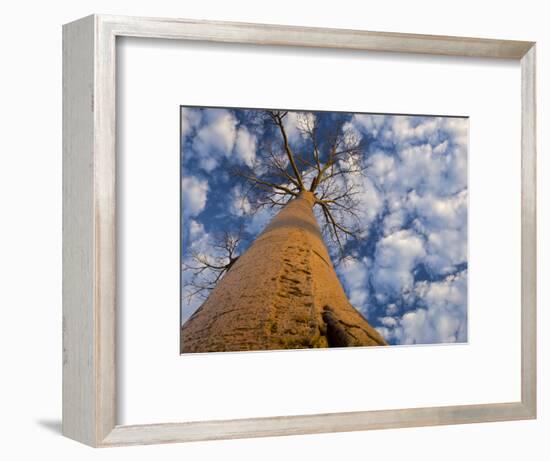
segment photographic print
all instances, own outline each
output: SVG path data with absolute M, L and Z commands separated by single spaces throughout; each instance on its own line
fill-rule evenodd
M 467 299 L 468 264 L 467 239 L 468 201 L 467 175 L 469 119 L 465 117 L 181 106 L 180 111 L 181 247 L 180 352 L 185 353 L 453 343 L 468 342 Z

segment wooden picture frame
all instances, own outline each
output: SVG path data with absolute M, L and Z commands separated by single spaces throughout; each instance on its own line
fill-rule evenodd
M 511 420 L 532 419 L 536 416 L 536 150 L 535 43 L 530 42 L 268 25 L 167 19 L 140 18 L 93 15 L 63 26 L 63 435 L 93 446 L 109 446 L 268 436 Z M 521 151 L 521 401 L 503 403 L 273 417 L 231 420 L 123 426 L 117 424 L 116 357 L 116 144 L 115 69 L 116 39 L 123 36 L 239 43 L 363 50 L 440 55 L 514 59 L 521 62 L 522 134 Z

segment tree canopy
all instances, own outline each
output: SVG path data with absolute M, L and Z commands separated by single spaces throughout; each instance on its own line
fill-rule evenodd
M 362 184 L 357 177 L 365 173 L 365 142 L 345 119 L 337 113 L 332 113 L 322 121 L 314 113 L 292 112 L 293 119 L 292 129 L 297 130 L 299 141 L 292 143 L 289 134 L 289 111 L 267 110 L 255 115 L 255 122 L 265 131 L 270 130 L 272 134 L 259 148 L 259 153 L 253 166 L 240 166 L 232 172 L 242 178 L 248 186 L 244 191 L 244 197 L 256 207 L 282 207 L 302 191 L 312 192 L 315 197 L 315 205 L 320 211 L 322 231 L 337 245 L 341 257 L 344 257 L 344 248 L 347 241 L 361 234 L 360 203 Z

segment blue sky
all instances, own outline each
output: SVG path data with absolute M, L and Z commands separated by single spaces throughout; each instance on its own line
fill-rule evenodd
M 337 265 L 337 272 L 351 302 L 391 344 L 423 344 L 467 341 L 467 166 L 468 118 L 318 112 L 306 113 L 289 112 L 285 119 L 285 127 L 295 153 L 308 148 L 300 129 L 307 117 L 316 122 L 322 139 L 324 129 L 328 133 L 335 119 L 342 120 L 345 128 L 364 144 L 364 174 L 348 178 L 357 188 L 362 206 L 359 216 L 362 232 L 359 239 L 348 243 L 344 249 L 345 259 Z M 241 231 L 244 237 L 240 250 L 245 250 L 278 210 L 265 208 L 256 210 L 243 193 L 248 185 L 230 172 L 235 168 L 256 170 L 262 175 L 261 162 L 266 146 L 274 141 L 274 133 L 258 123 L 255 110 L 181 107 L 182 264 L 190 261 L 191 253 L 208 254 L 223 231 Z M 182 321 L 186 320 L 203 301 L 196 297 L 188 301 L 185 296 L 190 274 L 182 269 Z M 331 255 L 337 256 L 337 247 L 326 238 Z

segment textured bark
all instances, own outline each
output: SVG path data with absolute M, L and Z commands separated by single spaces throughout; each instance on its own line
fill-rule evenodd
M 333 267 L 312 209 L 315 199 L 311 192 L 302 192 L 299 197 L 289 202 L 273 219 L 263 232 L 225 275 L 202 305 L 187 321 L 181 329 L 181 352 L 239 351 L 252 350 L 385 345 L 384 339 L 349 302 Z

